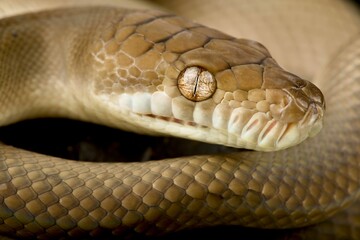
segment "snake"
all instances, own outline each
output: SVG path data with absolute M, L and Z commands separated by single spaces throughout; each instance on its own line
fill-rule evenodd
M 41 11 L 15 7 L 13 15 L 4 13 L 0 23 L 0 125 L 7 125 L 26 119 L 42 117 L 63 117 L 96 123 L 148 135 L 168 135 L 245 149 L 229 153 L 200 155 L 142 162 L 118 163 L 105 163 L 73 161 L 32 152 L 4 144 L 0 144 L 0 233 L 9 237 L 46 239 L 65 237 L 98 237 L 108 233 L 121 237 L 131 233 L 146 235 L 161 235 L 186 229 L 222 225 L 233 225 L 257 228 L 295 228 L 312 225 L 327 219 L 356 201 L 360 187 L 360 92 L 359 73 L 360 45 L 359 28 L 348 28 L 332 51 L 326 52 L 332 59 L 328 63 L 318 58 L 323 71 L 314 76 L 311 71 L 312 64 L 304 63 L 302 75 L 313 78 L 311 82 L 283 69 L 263 44 L 256 41 L 234 36 L 166 11 L 120 7 L 109 4 L 57 5 L 49 1 Z M 336 9 L 352 16 L 348 2 L 333 1 Z M 356 27 L 360 21 L 357 11 L 351 21 Z M 167 4 L 178 4 L 176 9 L 181 9 L 181 4 L 174 1 Z M 290 69 L 297 65 L 284 62 Z M 319 56 L 313 48 L 313 59 Z M 299 57 L 304 52 L 299 44 Z M 321 42 L 328 40 L 322 35 Z

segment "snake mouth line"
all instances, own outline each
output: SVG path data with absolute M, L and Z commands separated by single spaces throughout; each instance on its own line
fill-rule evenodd
M 195 127 L 203 128 L 205 129 L 210 127 L 204 125 L 198 124 L 192 121 L 186 121 L 172 117 L 159 116 L 152 114 L 139 114 L 139 115 L 156 119 L 164 120 L 164 121 L 177 123 L 181 125 L 185 125 Z

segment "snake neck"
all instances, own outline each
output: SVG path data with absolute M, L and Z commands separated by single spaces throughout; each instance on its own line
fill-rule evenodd
M 27 14 L 20 16 L 5 18 L 0 21 L 0 103 L 0 125 L 5 125 L 28 118 L 45 117 L 60 117 L 67 116 L 73 118 L 88 118 L 87 113 L 84 81 L 89 81 L 89 79 L 79 77 L 85 70 L 83 62 L 84 52 L 91 42 L 99 27 L 110 21 L 115 14 L 121 18 L 121 10 L 102 8 L 86 8 L 82 9 L 64 9 Z

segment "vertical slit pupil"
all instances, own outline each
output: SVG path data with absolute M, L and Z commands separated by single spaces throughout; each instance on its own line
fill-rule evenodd
M 193 96 L 194 98 L 196 96 L 197 88 L 198 90 L 199 79 L 201 71 L 200 68 L 197 74 L 194 87 Z

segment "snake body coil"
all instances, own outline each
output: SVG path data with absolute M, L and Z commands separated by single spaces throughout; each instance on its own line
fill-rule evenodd
M 0 124 L 5 125 L 28 118 L 55 116 L 74 118 L 126 129 L 141 133 L 160 135 L 166 134 L 226 145 L 274 152 L 262 152 L 246 151 L 228 154 L 200 156 L 136 163 L 89 163 L 70 161 L 21 150 L 7 145 L 0 145 L 0 230 L 2 234 L 20 237 L 80 236 L 85 235 L 97 236 L 108 230 L 118 236 L 133 231 L 149 235 L 162 234 L 187 228 L 226 224 L 268 228 L 284 228 L 304 226 L 323 220 L 354 200 L 359 191 L 360 121 L 358 114 L 351 115 L 360 105 L 360 86 L 358 81 L 346 77 L 340 84 L 349 91 L 337 95 L 334 88 L 336 73 L 330 72 L 318 82 L 327 97 L 326 128 L 315 137 L 304 141 L 307 137 L 317 134 L 322 127 L 325 104 L 323 95 L 315 85 L 283 70 L 262 45 L 254 41 L 239 39 L 170 14 L 154 11 L 139 11 L 105 7 L 80 8 L 52 10 L 6 18 L 0 21 Z M 352 46 L 358 57 L 358 40 Z M 299 146 L 287 148 L 303 141 Z

